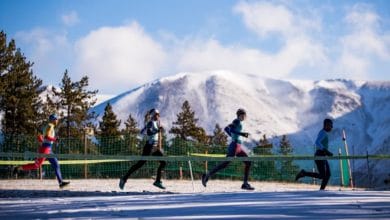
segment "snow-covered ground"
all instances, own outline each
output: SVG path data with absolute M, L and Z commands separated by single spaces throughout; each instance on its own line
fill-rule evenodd
M 0 180 L 0 219 L 68 218 L 109 219 L 117 218 L 168 219 L 260 219 L 271 218 L 282 219 L 286 218 L 303 219 L 390 219 L 390 191 L 371 191 L 344 189 L 337 187 L 330 187 L 325 191 L 318 191 L 318 186 L 314 185 L 261 182 L 251 182 L 256 190 L 249 193 L 240 189 L 241 181 L 232 181 L 210 180 L 207 188 L 203 188 L 198 179 L 193 185 L 191 181 L 185 180 L 163 180 L 167 190 L 161 190 L 152 186 L 153 179 L 129 179 L 124 191 L 119 190 L 117 179 L 90 179 L 86 180 L 71 180 L 71 186 L 60 191 L 55 180 Z

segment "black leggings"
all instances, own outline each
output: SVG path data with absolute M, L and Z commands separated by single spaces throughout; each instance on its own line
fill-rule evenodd
M 325 189 L 331 175 L 329 164 L 327 160 L 315 160 L 316 165 L 319 173 L 309 172 L 305 172 L 305 176 L 307 176 L 315 178 L 322 179 L 322 181 L 320 189 Z M 319 150 L 317 150 L 315 154 L 315 156 L 325 156 L 325 154 L 323 151 Z
M 149 155 L 156 156 L 163 156 L 163 153 L 159 150 L 156 151 L 152 153 L 151 150 L 152 152 L 153 145 L 146 143 L 144 146 L 142 156 L 151 156 Z M 146 162 L 146 160 L 141 160 L 139 161 L 131 167 L 123 178 L 125 180 L 127 180 L 131 174 L 143 166 Z M 160 163 L 159 168 L 158 166 L 156 180 L 157 182 L 161 181 L 161 175 L 162 171 L 166 165 L 166 162 L 164 161 L 159 161 Z
M 242 157 L 248 157 L 248 156 L 244 151 L 240 150 L 240 151 L 236 153 L 235 151 L 236 145 L 236 143 L 232 142 L 229 147 L 232 147 L 232 149 L 230 149 L 227 155 L 227 157 L 235 157 L 233 156 Z M 209 172 L 208 176 L 212 176 L 219 171 L 225 168 L 229 165 L 231 161 L 225 161 L 219 164 Z M 247 183 L 249 174 L 251 163 L 250 161 L 244 161 L 245 167 L 244 171 L 244 175 L 243 182 Z

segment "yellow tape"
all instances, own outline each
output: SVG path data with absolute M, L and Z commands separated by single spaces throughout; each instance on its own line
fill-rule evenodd
M 226 154 L 203 154 L 197 153 L 193 153 L 189 155 L 193 156 L 206 157 L 226 157 Z

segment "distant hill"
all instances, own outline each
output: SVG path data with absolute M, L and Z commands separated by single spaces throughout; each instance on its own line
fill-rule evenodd
M 310 81 L 288 80 L 278 80 L 224 71 L 212 71 L 211 72 L 181 73 L 168 77 L 162 78 L 123 93 L 96 106 L 93 110 L 102 116 L 107 102 L 111 104 L 119 119 L 125 121 L 130 113 L 137 119 L 139 124 L 143 125 L 143 118 L 146 111 L 151 108 L 158 108 L 161 113 L 163 125 L 169 129 L 180 111 L 183 101 L 188 100 L 199 119 L 199 123 L 210 135 L 216 123 L 224 127 L 236 117 L 235 113 L 238 108 L 243 108 L 247 110 L 248 116 L 244 124 L 244 129 L 251 133 L 251 141 L 246 145 L 250 148 L 255 146 L 254 141 L 258 141 L 264 133 L 274 141 L 278 142 L 277 136 L 286 134 L 293 145 L 296 154 L 313 154 L 313 142 L 322 126 L 323 119 L 328 117 L 334 119 L 334 129 L 331 135 L 331 149 L 335 154 L 339 147 L 343 147 L 341 136 L 342 129 L 346 130 L 350 154 L 360 155 L 364 154 L 390 154 L 390 82 L 369 82 L 338 79 L 334 80 Z M 389 167 L 390 161 L 373 161 L 370 168 L 373 173 L 381 173 L 387 176 L 385 167 Z M 354 171 L 358 174 L 360 169 L 364 169 L 365 161 L 356 161 Z

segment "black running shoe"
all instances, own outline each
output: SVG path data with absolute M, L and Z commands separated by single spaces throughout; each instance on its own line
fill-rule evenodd
M 126 182 L 127 181 L 122 178 L 120 178 L 119 187 L 122 191 L 124 188 L 124 186 Z
M 17 166 L 16 166 L 12 168 L 12 175 L 15 176 L 19 173 L 20 168 Z
M 155 186 L 161 189 L 166 189 L 162 184 L 162 182 L 160 181 L 156 181 L 152 184 Z
M 206 186 L 208 181 L 208 177 L 207 174 L 203 174 L 202 177 L 201 182 L 202 180 L 202 184 L 205 188 Z
M 295 181 L 296 181 L 301 178 L 305 176 L 305 171 L 302 169 L 296 176 Z
M 59 186 L 61 188 L 63 188 L 69 185 L 70 183 L 71 182 L 66 182 L 64 181 L 60 183 Z
M 241 187 L 241 189 L 248 190 L 253 190 L 256 188 L 252 187 L 249 183 L 243 183 Z

